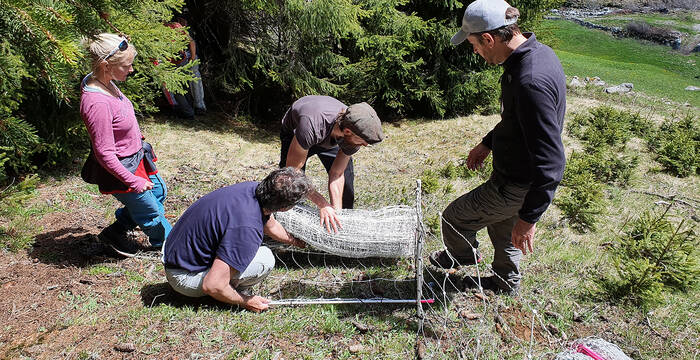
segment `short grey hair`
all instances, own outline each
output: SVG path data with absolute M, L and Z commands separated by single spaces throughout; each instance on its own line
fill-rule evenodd
M 299 202 L 309 194 L 314 188 L 310 180 L 306 177 L 304 173 L 292 167 L 286 167 L 272 171 L 265 179 L 259 183 L 256 189 L 256 196 L 262 208 L 273 212 L 293 206 Z

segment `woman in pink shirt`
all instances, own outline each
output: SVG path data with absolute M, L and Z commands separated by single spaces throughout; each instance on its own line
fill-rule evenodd
M 119 254 L 125 256 L 133 256 L 138 250 L 159 250 L 172 227 L 164 215 L 163 203 L 167 194 L 167 188 L 154 163 L 157 159 L 149 143 L 144 142 L 135 115 L 133 105 L 117 87 L 113 81 L 124 81 L 133 70 L 132 64 L 137 53 L 134 47 L 124 38 L 114 34 L 102 33 L 89 43 L 89 50 L 92 60 L 92 72 L 83 79 L 80 108 L 81 115 L 90 136 L 92 148 L 82 172 L 83 179 L 90 183 L 97 184 L 102 194 L 111 194 L 125 206 L 115 211 L 116 221 L 102 231 L 99 235 L 100 240 L 108 244 Z M 150 246 L 143 247 L 128 239 L 126 232 L 138 226 L 149 236 Z

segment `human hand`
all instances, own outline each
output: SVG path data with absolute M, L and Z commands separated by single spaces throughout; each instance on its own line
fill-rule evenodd
M 518 221 L 513 228 L 512 233 L 512 244 L 517 248 L 521 250 L 525 255 L 533 252 L 533 246 L 536 224 L 531 224 L 522 220 L 523 219 L 518 219 Z
M 321 226 L 325 227 L 328 232 L 331 233 L 331 227 L 336 234 L 338 229 L 342 229 L 342 225 L 338 216 L 335 210 L 332 206 L 326 206 L 321 208 L 319 212 Z
M 256 295 L 251 296 L 243 296 L 244 301 L 242 305 L 248 310 L 254 312 L 258 313 L 264 311 L 268 309 L 270 300 Z
M 300 248 L 304 248 L 306 247 L 306 243 L 303 241 L 294 237 L 295 236 L 289 235 L 289 244 Z
M 480 169 L 483 165 L 484 161 L 491 151 L 490 149 L 481 143 L 479 143 L 469 152 L 466 163 L 468 169 L 473 170 Z
M 144 184 L 144 185 L 141 189 L 137 189 L 137 193 L 141 193 L 145 191 L 150 190 L 153 188 L 154 184 L 151 182 L 147 180 Z

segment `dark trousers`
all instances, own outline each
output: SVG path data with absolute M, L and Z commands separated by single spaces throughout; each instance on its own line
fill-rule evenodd
M 344 188 L 342 196 L 342 208 L 351 209 L 354 207 L 354 176 L 353 161 L 351 157 L 344 172 Z M 317 146 L 313 146 L 308 150 L 307 159 L 316 154 L 325 168 L 327 173 L 329 172 L 339 150 L 338 146 L 328 149 L 321 148 Z M 286 167 L 286 160 L 293 137 L 293 135 L 285 134 L 280 134 L 281 146 L 280 160 L 279 167 Z M 306 162 L 301 170 L 305 172 Z

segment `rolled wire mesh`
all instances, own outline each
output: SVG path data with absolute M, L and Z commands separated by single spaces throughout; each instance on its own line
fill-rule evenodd
M 338 256 L 353 258 L 380 257 L 395 258 L 415 256 L 415 235 L 418 225 L 416 212 L 415 208 L 408 206 L 390 206 L 375 210 L 353 209 L 344 209 L 338 214 L 343 227 L 336 233 L 327 231 L 321 224 L 318 209 L 305 205 L 298 205 L 289 211 L 276 213 L 275 217 L 289 233 L 316 249 Z

